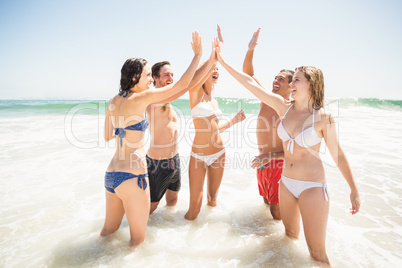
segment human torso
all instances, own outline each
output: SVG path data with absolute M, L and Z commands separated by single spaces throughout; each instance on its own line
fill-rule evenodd
M 147 121 L 145 111 L 145 107 L 141 107 L 134 99 L 129 99 L 121 96 L 117 96 L 109 102 L 107 109 L 109 109 L 114 130 L 113 130 L 116 135 L 116 151 L 107 169 L 108 172 L 120 171 L 125 172 L 129 172 L 135 174 L 142 174 L 146 173 L 146 166 L 144 142 L 145 131 L 147 127 Z
M 147 153 L 150 158 L 157 159 L 168 159 L 174 157 L 178 153 L 177 134 L 178 136 L 177 125 L 177 115 L 170 103 L 164 104 L 153 104 L 149 105 L 147 109 L 148 117 L 150 124 L 150 135 L 151 133 L 150 147 Z
M 265 154 L 270 153 L 279 152 L 283 151 L 283 147 L 282 142 L 277 133 L 277 127 L 280 121 L 279 117 L 275 110 L 268 106 L 263 103 L 261 103 L 257 121 L 257 128 L 256 133 L 259 152 L 261 154 Z
M 224 148 L 222 139 L 219 130 L 219 119 L 222 115 L 222 111 L 218 107 L 217 101 L 212 98 L 210 101 L 204 101 L 204 94 L 201 95 L 200 101 L 196 103 L 192 108 L 192 115 L 195 131 L 195 135 L 193 143 L 192 150 L 195 153 L 206 155 L 214 154 L 218 152 Z
M 317 111 L 312 114 L 295 115 L 293 112 L 288 113 L 291 107 L 290 106 L 278 126 L 278 136 L 282 139 L 285 156 L 285 162 L 283 168 L 283 174 L 287 177 L 298 180 L 308 181 L 325 182 L 325 173 L 319 153 L 322 139 L 317 133 L 317 130 L 320 130 L 322 126 L 321 117 Z

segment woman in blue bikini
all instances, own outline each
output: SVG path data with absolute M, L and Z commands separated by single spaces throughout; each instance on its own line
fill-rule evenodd
M 326 227 L 329 211 L 329 202 L 324 169 L 319 153 L 321 142 L 323 138 L 331 155 L 349 186 L 351 190 L 350 198 L 352 206 L 351 213 L 355 214 L 359 211 L 360 203 L 359 193 L 347 159 L 338 141 L 334 118 L 322 109 L 324 104 L 324 84 L 322 72 L 318 68 L 305 66 L 297 68 L 291 84 L 291 96 L 295 101 L 289 102 L 280 96 L 265 90 L 255 82 L 253 78 L 235 69 L 225 62 L 222 56 L 221 47 L 217 47 L 218 60 L 230 74 L 259 99 L 276 110 L 282 119 L 277 130 L 279 136 L 283 141 L 283 145 L 285 149 L 284 158 L 285 158 L 279 192 L 279 201 L 281 213 L 286 235 L 297 239 L 300 231 L 300 215 L 303 222 L 305 238 L 311 255 L 313 259 L 329 264 L 325 248 Z
M 110 100 L 107 108 L 104 133 L 106 142 L 116 137 L 117 145 L 116 151 L 107 169 L 105 177 L 106 199 L 106 214 L 104 226 L 100 234 L 105 236 L 114 232 L 118 229 L 125 213 L 128 220 L 131 238 L 130 245 L 134 247 L 140 244 L 145 238 L 150 208 L 150 196 L 144 145 L 144 132 L 149 124 L 145 112 L 148 105 L 165 99 L 176 94 L 186 88 L 193 77 L 199 63 L 202 52 L 201 39 L 196 31 L 192 37 L 192 48 L 194 52 L 194 58 L 186 71 L 178 82 L 158 89 L 148 89 L 153 81 L 150 67 L 144 59 L 138 58 L 128 59 L 122 67 L 120 84 L 121 86 L 120 93 Z

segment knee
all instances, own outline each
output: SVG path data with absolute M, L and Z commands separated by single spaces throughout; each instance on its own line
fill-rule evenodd
M 176 197 L 170 198 L 167 200 L 166 201 L 167 204 L 165 205 L 170 206 L 175 206 L 177 203 L 178 199 L 177 195 Z
M 152 202 L 150 206 L 150 214 L 154 211 L 155 211 L 158 206 L 159 202 Z
M 279 206 L 278 204 L 274 205 L 270 205 L 270 210 L 272 217 L 276 220 L 281 220 L 281 216 Z
M 326 253 L 325 248 L 321 247 L 313 247 L 309 246 L 308 249 L 309 247 L 310 256 L 316 261 L 323 262 L 329 264 L 329 261 Z
M 189 220 L 193 220 L 197 218 L 197 217 L 200 212 L 200 208 L 196 207 L 198 208 L 190 208 L 187 212 L 184 217 L 185 217 L 185 219 Z
M 145 239 L 145 235 L 143 236 L 142 236 L 135 238 L 131 238 L 130 242 L 130 246 L 132 247 L 136 247 L 142 243 Z
M 298 239 L 299 232 L 295 230 L 291 230 L 287 229 L 285 231 L 286 236 L 290 237 L 288 238 Z
M 115 232 L 119 229 L 119 226 L 116 227 L 118 228 L 109 228 L 103 227 L 103 228 L 100 233 L 100 236 L 104 237 L 109 235 Z

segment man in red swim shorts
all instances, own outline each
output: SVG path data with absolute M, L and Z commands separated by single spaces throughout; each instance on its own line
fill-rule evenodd
M 252 162 L 252 167 L 257 169 L 257 176 L 259 192 L 263 198 L 265 203 L 269 205 L 271 214 L 275 220 L 281 220 L 278 196 L 279 181 L 281 177 L 283 162 L 283 146 L 281 141 L 277 134 L 277 127 L 280 121 L 278 114 L 273 109 L 261 102 L 260 106 L 260 110 L 257 121 L 257 139 L 259 154 Z M 272 92 L 280 95 L 286 99 L 289 99 L 290 91 L 290 84 L 292 80 L 294 72 L 290 70 L 281 70 L 276 76 L 272 85 Z M 250 42 L 243 66 L 243 72 L 253 77 L 256 82 L 261 85 L 258 80 L 254 75 L 254 71 L 252 62 L 253 60 L 254 49 L 257 44 L 260 28 L 254 34 Z M 263 166 L 266 162 L 267 164 Z

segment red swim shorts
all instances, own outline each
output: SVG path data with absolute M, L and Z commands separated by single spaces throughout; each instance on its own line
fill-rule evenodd
M 279 183 L 278 183 L 281 177 L 283 164 L 283 160 L 272 160 L 262 168 L 257 168 L 257 174 L 258 186 L 260 195 L 267 198 L 270 204 L 278 204 L 279 202 L 278 193 Z

